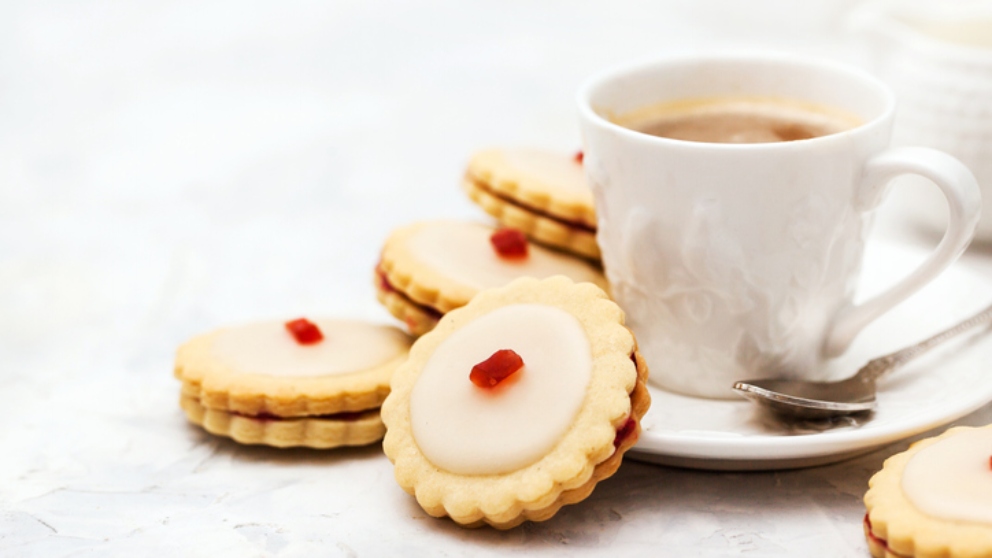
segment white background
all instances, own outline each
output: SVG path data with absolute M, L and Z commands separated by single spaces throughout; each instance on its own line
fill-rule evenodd
M 866 63 L 841 24 L 850 1 L 544 2 L 373 2 L 252 3 L 236 2 L 0 2 L 0 463 L 0 556 L 153 555 L 317 556 L 562 554 L 717 556 L 728 554 L 866 556 L 861 524 L 867 480 L 902 443 L 835 466 L 779 473 L 706 473 L 628 462 L 584 503 L 566 508 L 554 520 L 509 531 L 467 530 L 425 516 L 392 480 L 392 467 L 377 447 L 325 452 L 244 447 L 206 434 L 187 424 L 177 405 L 179 384 L 171 376 L 173 350 L 187 338 L 221 325 L 260 318 L 329 314 L 390 320 L 374 299 L 371 276 L 381 241 L 398 224 L 441 216 L 483 217 L 457 187 L 468 155 L 487 145 L 537 145 L 570 152 L 580 147 L 572 96 L 586 75 L 629 59 L 722 46 L 779 48 Z M 977 252 L 962 264 L 992 274 L 988 253 Z M 989 407 L 964 421 L 972 425 L 992 421 Z

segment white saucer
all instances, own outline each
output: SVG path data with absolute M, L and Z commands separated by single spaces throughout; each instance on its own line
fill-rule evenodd
M 948 423 L 974 411 L 992 399 L 992 332 L 984 327 L 958 341 L 952 341 L 883 378 L 879 383 L 877 410 L 869 417 L 845 419 L 828 430 L 814 424 L 787 426 L 764 413 L 747 400 L 712 400 L 681 396 L 651 386 L 652 406 L 642 422 L 643 431 L 630 456 L 636 459 L 684 467 L 720 470 L 754 470 L 805 467 L 838 461 Z M 932 283 L 865 329 L 846 354 L 829 365 L 837 378 L 851 374 L 870 359 L 914 343 L 974 313 L 992 302 L 992 281 L 960 267 L 952 267 Z M 901 246 L 878 244 L 868 246 L 860 293 L 870 295 L 903 277 L 922 260 L 926 252 Z

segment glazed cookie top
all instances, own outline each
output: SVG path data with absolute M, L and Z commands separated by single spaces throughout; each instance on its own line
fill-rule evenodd
M 602 272 L 586 261 L 527 242 L 526 255 L 519 257 L 508 257 L 497 250 L 492 241 L 496 228 L 476 223 L 452 221 L 433 221 L 405 226 L 393 232 L 383 249 L 381 266 L 391 284 L 402 290 L 418 303 L 426 304 L 444 312 L 463 305 L 481 290 L 505 285 L 520 277 L 545 278 L 562 274 L 577 282 L 591 282 L 604 289 L 607 284 Z
M 943 556 L 954 558 L 992 555 L 992 462 L 992 426 L 978 428 L 960 427 L 950 429 L 939 436 L 916 442 L 906 451 L 887 458 L 882 469 L 871 478 L 865 500 L 873 536 L 883 539 L 893 553 L 910 556 Z
M 515 304 L 500 308 L 474 320 L 455 332 L 439 346 L 424 366 L 411 394 L 410 416 L 414 438 L 428 460 L 448 471 L 463 474 L 494 474 L 508 472 L 531 464 L 549 451 L 567 430 L 583 401 L 592 367 L 589 342 L 579 321 L 569 313 L 557 307 L 539 304 Z M 522 368 L 514 372 L 512 379 L 491 388 L 481 388 L 470 380 L 466 372 L 500 350 L 512 350 L 522 361 Z
M 916 508 L 927 515 L 946 520 L 982 523 L 992 527 L 992 429 L 971 429 L 941 440 L 921 450 L 912 457 L 906 465 L 902 480 L 903 491 Z
M 289 321 L 268 321 L 224 328 L 194 338 L 180 347 L 177 353 L 175 374 L 184 384 L 183 393 L 198 400 L 208 408 L 252 414 L 269 413 L 279 416 L 298 416 L 360 410 L 378 406 L 385 397 L 392 372 L 406 357 L 412 339 L 397 328 L 354 320 L 316 319 Z M 293 329 L 303 321 L 308 329 Z
M 299 343 L 285 326 L 285 322 L 271 321 L 232 327 L 217 332 L 211 347 L 212 356 L 225 365 L 246 374 L 286 377 L 313 377 L 346 374 L 374 368 L 405 353 L 409 346 L 409 339 L 394 327 L 351 321 L 320 319 L 313 322 L 324 337 L 321 341 L 312 343 Z
M 468 178 L 486 187 L 499 195 L 509 197 L 535 209 L 542 210 L 565 219 L 576 220 L 591 226 L 596 224 L 593 196 L 587 181 L 581 161 L 575 156 L 546 150 L 522 148 L 493 148 L 477 152 L 470 160 L 466 174 Z
M 396 465 L 396 479 L 428 509 L 442 502 L 448 514 L 464 523 L 486 516 L 504 522 L 526 502 L 542 501 L 554 492 L 579 486 L 589 480 L 596 465 L 613 456 L 618 432 L 632 417 L 632 395 L 640 373 L 633 360 L 637 348 L 632 334 L 623 325 L 623 311 L 598 287 L 559 276 L 543 280 L 521 278 L 504 287 L 483 291 L 466 306 L 446 314 L 435 329 L 417 340 L 406 363 L 394 374 L 391 393 L 381 410 L 388 429 L 383 448 Z

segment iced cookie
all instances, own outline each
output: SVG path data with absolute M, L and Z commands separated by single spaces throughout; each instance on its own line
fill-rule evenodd
M 872 557 L 938 557 L 949 558 L 992 557 L 992 425 L 980 428 L 959 427 L 950 429 L 942 435 L 915 443 L 909 449 L 886 460 L 882 470 L 872 477 L 864 499 L 868 511 L 864 521 L 864 530 Z
M 445 313 L 464 305 L 482 290 L 505 285 L 520 277 L 544 278 L 556 275 L 564 275 L 578 282 L 591 282 L 603 288 L 607 285 L 602 272 L 589 262 L 529 242 L 520 232 L 513 229 L 499 229 L 476 223 L 452 221 L 436 221 L 413 224 L 395 230 L 385 243 L 376 272 L 377 297 L 396 317 L 404 321 L 413 334 L 420 335 L 430 330 Z
M 386 430 L 380 416 L 379 409 L 295 418 L 280 417 L 268 414 L 248 415 L 204 407 L 196 398 L 182 395 L 180 405 L 189 421 L 202 427 L 212 434 L 228 437 L 242 444 L 260 444 L 278 447 L 293 447 L 302 446 L 320 449 L 347 446 L 367 445 L 381 440 Z
M 537 241 L 572 252 L 587 258 L 597 259 L 601 256 L 596 240 L 596 219 L 592 192 L 586 180 L 580 155 L 569 155 L 544 150 L 518 149 L 490 149 L 476 153 L 471 159 L 463 181 L 463 186 L 470 198 L 503 224 L 520 230 Z
M 467 305 L 445 315 L 434 330 L 419 339 L 412 348 L 409 360 L 394 373 L 391 393 L 383 405 L 382 416 L 387 428 L 383 449 L 394 464 L 396 481 L 433 517 L 448 516 L 464 526 L 490 525 L 504 530 L 524 522 L 550 519 L 563 505 L 576 503 L 588 497 L 598 482 L 614 474 L 624 454 L 638 439 L 640 421 L 651 402 L 645 386 L 647 370 L 631 332 L 623 326 L 623 312 L 600 288 L 588 283 L 576 284 L 563 276 L 542 280 L 522 277 L 505 287 L 482 292 Z
M 412 340 L 397 328 L 356 321 L 324 319 L 314 321 L 300 319 L 286 322 L 271 321 L 226 328 L 196 337 L 180 347 L 176 357 L 175 376 L 182 381 L 181 405 L 189 419 L 212 433 L 230 437 L 242 443 L 325 448 L 346 445 L 361 445 L 378 441 L 385 431 L 377 410 L 388 393 L 391 374 L 406 357 Z

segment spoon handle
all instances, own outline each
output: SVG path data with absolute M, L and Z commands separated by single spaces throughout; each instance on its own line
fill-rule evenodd
M 887 355 L 876 358 L 869 362 L 856 374 L 866 381 L 874 381 L 885 373 L 907 362 L 928 351 L 934 347 L 973 328 L 986 323 L 992 322 L 992 304 L 971 317 L 935 335 L 916 344 Z

